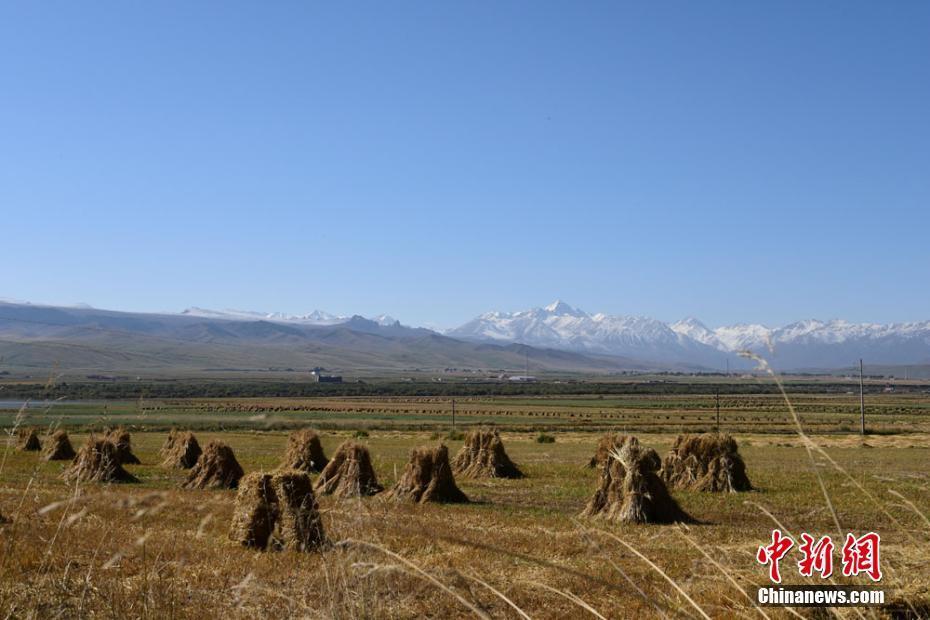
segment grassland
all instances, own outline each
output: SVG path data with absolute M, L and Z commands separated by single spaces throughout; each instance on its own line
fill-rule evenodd
M 251 552 L 226 539 L 235 492 L 179 490 L 182 473 L 158 467 L 158 449 L 170 425 L 196 428 L 201 442 L 218 437 L 232 446 L 246 471 L 276 468 L 284 449 L 287 427 L 309 425 L 321 429 L 326 453 L 363 428 L 381 481 L 388 486 L 399 476 L 410 448 L 434 442 L 449 429 L 452 403 L 436 398 L 208 399 L 56 404 L 29 410 L 17 423 L 13 409 L 2 420 L 5 429 L 22 422 L 68 427 L 77 446 L 89 429 L 117 423 L 129 425 L 141 466 L 129 466 L 139 484 L 71 487 L 59 478 L 62 466 L 6 447 L 0 472 L 0 512 L 13 519 L 0 530 L 0 613 L 5 617 L 367 617 L 372 618 L 461 617 L 473 614 L 462 600 L 493 617 L 521 617 L 515 606 L 534 619 L 587 616 L 573 595 L 607 618 L 761 616 L 748 598 L 767 577 L 753 556 L 777 522 L 792 533 L 838 534 L 807 452 L 791 426 L 783 403 L 768 395 L 731 396 L 721 400 L 721 426 L 735 434 L 757 492 L 726 495 L 675 492 L 677 500 L 701 523 L 690 526 L 621 526 L 577 517 L 595 487 L 596 473 L 583 467 L 603 429 L 627 430 L 664 454 L 678 431 L 713 429 L 717 410 L 712 396 L 635 396 L 609 397 L 456 399 L 456 424 L 497 424 L 511 456 L 529 474 L 525 480 L 458 481 L 474 503 L 454 506 L 408 506 L 376 497 L 350 501 L 321 497 L 324 525 L 331 541 L 357 541 L 312 554 Z M 879 432 L 863 440 L 848 430 L 857 426 L 857 401 L 846 395 L 803 395 L 794 399 L 805 424 L 836 466 L 817 456 L 816 464 L 844 532 L 880 531 L 888 597 L 925 613 L 930 595 L 930 572 L 925 561 L 930 527 L 925 515 L 930 504 L 928 401 L 918 395 L 883 395 L 870 400 L 870 427 Z M 626 545 L 647 556 L 693 599 L 700 612 Z M 835 610 L 841 618 L 877 615 L 873 610 Z M 792 566 L 783 562 L 787 583 L 804 583 Z M 555 435 L 555 444 L 536 443 L 540 430 Z M 784 609 L 765 608 L 770 617 L 787 617 Z M 454 453 L 462 442 L 445 440 Z
M 457 425 L 495 425 L 512 430 L 529 431 L 561 431 L 698 432 L 712 430 L 718 426 L 717 399 L 713 394 L 631 394 L 621 395 L 426 397 L 209 398 L 110 400 L 71 402 L 34 400 L 24 412 L 26 424 L 50 425 L 90 429 L 120 423 L 140 430 L 164 430 L 176 425 L 201 430 L 232 430 L 239 429 L 274 430 L 310 424 L 320 429 L 435 430 L 451 428 L 454 399 Z M 719 397 L 719 425 L 722 430 L 734 432 L 795 433 L 795 426 L 780 394 L 732 394 Z M 899 433 L 930 432 L 930 397 L 921 393 L 869 395 L 867 422 L 870 433 Z M 796 393 L 789 395 L 808 432 L 818 434 L 850 433 L 859 429 L 859 403 L 857 395 Z M 20 413 L 17 401 L 0 404 L 0 423 L 9 427 Z

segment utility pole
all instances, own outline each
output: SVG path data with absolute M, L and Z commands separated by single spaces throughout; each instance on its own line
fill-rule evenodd
M 718 433 L 720 430 L 720 406 L 719 391 L 719 387 L 715 393 L 716 411 L 716 427 Z
M 729 359 L 727 356 L 726 361 L 726 375 L 728 378 L 730 374 L 729 363 Z
M 452 430 L 454 433 L 455 429 L 455 401 L 453 398 L 451 402 L 452 408 Z
M 860 357 L 859 364 L 859 376 L 860 398 L 860 432 L 863 437 L 866 433 L 865 424 L 864 388 L 863 375 L 863 361 Z

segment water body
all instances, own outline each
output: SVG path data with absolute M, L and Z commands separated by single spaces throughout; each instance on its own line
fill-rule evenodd
M 71 401 L 63 400 L 57 401 L 35 400 L 30 401 L 16 400 L 0 400 L 0 410 L 10 409 L 19 410 L 25 405 L 27 409 L 38 409 L 53 408 L 60 405 L 78 404 L 81 403 L 85 404 L 89 401 Z

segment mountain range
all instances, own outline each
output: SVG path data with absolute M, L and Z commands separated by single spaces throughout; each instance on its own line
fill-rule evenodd
M 776 367 L 787 370 L 840 368 L 852 366 L 861 357 L 874 364 L 930 364 L 930 321 L 890 324 L 852 323 L 842 320 L 804 320 L 779 328 L 770 328 L 757 324 L 742 324 L 711 329 L 693 317 L 669 324 L 652 318 L 586 313 L 559 300 L 545 307 L 510 313 L 488 312 L 459 327 L 448 331 L 446 335 L 466 340 L 490 342 L 515 342 L 574 351 L 623 356 L 655 363 L 693 364 L 715 369 L 748 367 L 751 363 L 738 357 L 740 351 L 751 351 L 769 358 Z
M 489 312 L 445 333 L 403 325 L 392 317 L 341 316 L 318 310 L 302 315 L 234 310 L 219 311 L 193 307 L 178 313 L 136 313 L 99 310 L 83 304 L 69 307 L 44 306 L 22 302 L 0 302 L 0 367 L 37 368 L 57 367 L 100 372 L 242 371 L 321 366 L 342 371 L 363 371 L 458 368 L 520 371 L 528 364 L 532 371 L 613 372 L 624 370 L 713 370 L 750 368 L 752 363 L 738 356 L 744 350 L 764 355 L 779 370 L 817 370 L 849 368 L 861 357 L 873 365 L 930 365 L 930 321 L 892 324 L 851 323 L 843 320 L 804 320 L 779 328 L 747 324 L 710 328 L 694 317 L 668 323 L 646 317 L 590 314 L 559 300 L 547 306 L 516 312 Z
M 298 317 L 237 312 L 217 312 L 194 309 L 177 314 L 133 313 L 101 310 L 84 306 L 62 307 L 0 302 L 0 372 L 41 375 L 57 370 L 69 376 L 85 374 L 131 374 L 141 376 L 233 375 L 303 371 L 321 366 L 328 371 L 375 375 L 457 368 L 491 372 L 522 371 L 529 362 L 535 372 L 558 371 L 597 373 L 656 368 L 617 356 L 603 356 L 534 347 L 513 343 L 479 343 L 455 339 L 424 328 L 409 327 L 381 316 L 376 321 L 359 316 L 337 317 L 320 313 Z
M 185 316 L 214 319 L 237 320 L 253 321 L 260 320 L 276 322 L 295 323 L 307 325 L 334 325 L 347 322 L 354 317 L 337 315 L 319 310 L 314 310 L 308 314 L 298 315 L 276 312 L 262 312 L 235 310 L 225 310 L 219 311 L 193 307 L 184 310 L 181 314 Z M 369 319 L 384 327 L 400 323 L 390 315 L 383 314 Z

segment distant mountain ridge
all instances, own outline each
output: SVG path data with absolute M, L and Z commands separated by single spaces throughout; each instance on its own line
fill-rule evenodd
M 503 370 L 522 372 L 527 363 L 532 372 L 548 371 L 598 373 L 651 368 L 636 361 L 614 356 L 608 357 L 506 343 L 485 344 L 462 341 L 422 328 L 405 327 L 395 320 L 382 317 L 367 319 L 361 316 L 339 317 L 338 323 L 320 314 L 293 319 L 275 315 L 206 311 L 202 310 L 173 314 L 116 312 L 85 307 L 60 307 L 0 302 L 0 370 L 27 373 L 67 372 L 72 375 L 110 373 L 127 373 L 175 377 L 208 373 L 302 371 L 321 366 L 336 372 L 372 373 L 423 370 L 434 372 L 452 368 L 497 372 Z
M 195 307 L 190 307 L 181 312 L 181 315 L 204 318 L 228 320 L 263 320 L 288 323 L 296 323 L 308 325 L 333 325 L 347 322 L 354 317 L 337 315 L 319 310 L 314 310 L 308 314 L 298 315 L 276 312 L 260 312 L 229 309 L 223 310 L 214 310 Z M 369 319 L 381 325 L 392 325 L 400 322 L 388 315 L 383 314 Z
M 696 318 L 688 318 L 669 324 L 646 317 L 612 316 L 601 313 L 591 315 L 560 300 L 545 307 L 516 312 L 488 312 L 459 327 L 445 332 L 450 336 L 469 340 L 524 343 L 530 345 L 611 355 L 619 355 L 656 362 L 690 363 L 720 369 L 728 362 L 735 368 L 748 367 L 749 363 L 739 361 L 736 353 L 747 350 L 765 355 L 783 369 L 807 369 L 848 367 L 861 356 L 877 364 L 917 364 L 930 362 L 930 321 L 892 324 L 853 323 L 841 320 L 824 321 L 813 319 L 801 321 L 779 328 L 770 328 L 756 324 L 743 324 L 710 329 Z
M 460 327 L 446 332 L 448 336 L 469 340 L 517 342 L 529 345 L 610 355 L 617 355 L 659 363 L 684 363 L 718 367 L 723 360 L 723 356 L 713 348 L 675 331 L 663 322 L 645 317 L 610 316 L 605 314 L 590 315 L 560 300 L 545 307 L 511 313 L 491 312 L 482 315 Z
M 175 314 L 115 312 L 82 305 L 54 307 L 36 304 L 0 302 L 0 363 L 27 359 L 31 365 L 55 364 L 73 358 L 75 364 L 118 369 L 128 364 L 121 355 L 140 367 L 169 367 L 176 362 L 190 367 L 331 366 L 341 368 L 522 368 L 529 356 L 531 369 L 607 372 L 622 370 L 734 370 L 751 368 L 753 363 L 738 356 L 744 349 L 763 355 L 779 370 L 830 370 L 854 366 L 860 357 L 875 365 L 893 366 L 930 364 L 930 321 L 890 324 L 856 323 L 840 320 L 804 320 L 776 329 L 753 323 L 710 328 L 693 316 L 670 324 L 649 317 L 590 314 L 559 300 L 547 306 L 516 312 L 487 312 L 457 328 L 440 333 L 430 329 L 405 326 L 390 317 L 340 316 L 318 310 L 302 315 L 231 310 L 217 311 L 194 307 Z

